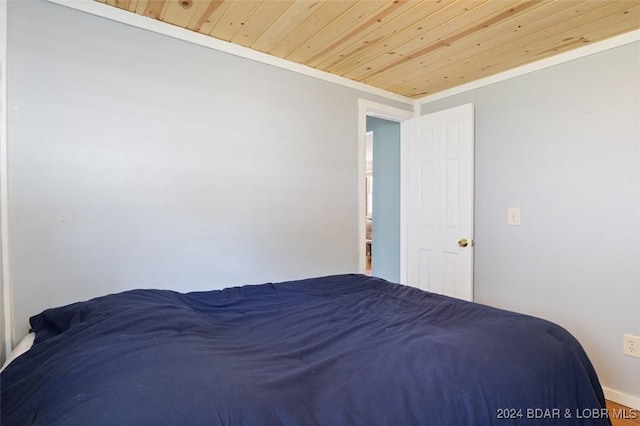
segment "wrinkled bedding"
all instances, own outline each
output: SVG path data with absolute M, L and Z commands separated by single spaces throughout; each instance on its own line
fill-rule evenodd
M 296 281 L 245 286 L 205 292 L 180 293 L 164 290 L 132 290 L 44 311 L 29 320 L 36 337 L 33 347 L 10 364 L 0 375 L 1 425 L 41 424 L 46 425 L 214 425 L 524 425 L 609 424 L 608 419 L 595 415 L 604 405 L 604 397 L 594 369 L 579 343 L 564 329 L 545 320 L 471 303 L 360 275 L 342 275 Z

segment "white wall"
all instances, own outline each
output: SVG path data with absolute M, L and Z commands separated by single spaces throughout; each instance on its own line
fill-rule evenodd
M 10 243 L 14 293 L 14 343 L 27 329 L 27 318 L 46 308 L 130 288 L 168 288 L 185 291 L 358 271 L 358 97 L 404 107 L 364 93 L 40 1 L 9 3 L 9 125 Z
M 595 365 L 602 383 L 612 396 L 621 396 L 624 403 L 640 405 L 640 360 L 622 354 L 622 333 L 640 334 L 640 155 L 640 43 L 635 43 L 492 85 L 423 105 L 422 114 L 471 102 L 475 104 L 476 142 L 476 216 L 475 299 L 480 302 L 547 318 L 567 328 L 581 341 Z M 508 207 L 521 207 L 523 225 L 514 228 L 506 225 Z

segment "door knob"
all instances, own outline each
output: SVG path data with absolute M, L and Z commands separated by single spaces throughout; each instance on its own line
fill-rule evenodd
M 467 247 L 468 243 L 467 239 L 461 239 L 458 241 L 458 245 L 461 247 Z

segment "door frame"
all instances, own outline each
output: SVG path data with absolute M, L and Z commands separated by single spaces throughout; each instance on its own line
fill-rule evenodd
M 8 130 L 7 123 L 8 119 L 7 68 L 7 35 L 8 7 L 6 1 L 0 1 L 0 258 L 0 285 L 2 312 L 2 321 L 0 321 L 4 326 L 0 333 L 1 340 L 0 345 L 0 360 L 6 359 L 11 351 L 13 342 L 13 324 L 12 285 L 10 273 L 8 223 Z
M 358 206 L 357 210 L 358 218 L 358 268 L 360 273 L 364 273 L 366 269 L 366 255 L 365 251 L 366 233 L 365 220 L 366 210 L 365 206 L 366 198 L 366 182 L 364 177 L 366 170 L 366 117 L 370 116 L 400 123 L 419 115 L 418 111 L 419 105 L 415 104 L 413 112 L 363 99 L 359 99 L 358 104 L 359 111 L 358 132 Z M 404 189 L 406 169 L 406 150 L 405 135 L 401 133 L 401 162 L 400 167 L 401 195 L 400 218 L 401 222 L 400 237 L 400 283 L 406 283 L 406 238 L 405 201 L 406 193 Z

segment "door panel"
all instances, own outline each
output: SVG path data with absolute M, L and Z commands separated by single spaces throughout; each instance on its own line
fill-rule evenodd
M 426 290 L 469 300 L 473 298 L 472 270 L 473 266 L 473 152 L 474 143 L 473 124 L 473 107 L 471 104 L 415 118 L 403 123 L 403 130 L 407 136 L 407 181 L 404 186 L 406 192 L 406 237 L 407 283 Z M 464 239 L 469 242 L 463 248 L 458 242 Z

